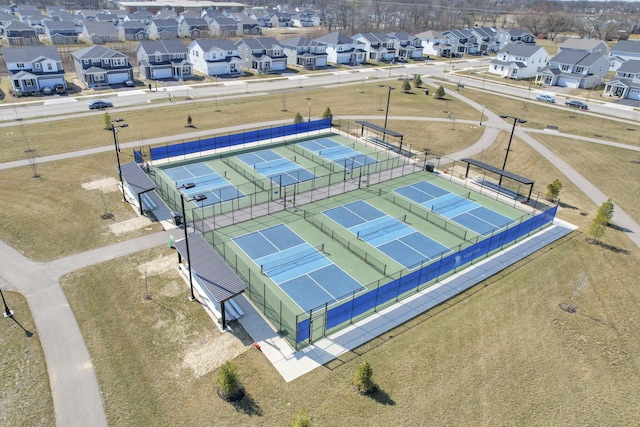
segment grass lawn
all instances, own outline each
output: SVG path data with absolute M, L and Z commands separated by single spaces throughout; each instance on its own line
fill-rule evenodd
M 14 313 L 13 318 L 5 318 L 0 315 L 0 385 L 0 403 L 2 407 L 0 411 L 0 425 L 9 426 L 51 426 L 55 424 L 53 404 L 43 351 L 30 312 L 26 299 L 17 293 L 4 290 L 3 294 L 9 307 Z

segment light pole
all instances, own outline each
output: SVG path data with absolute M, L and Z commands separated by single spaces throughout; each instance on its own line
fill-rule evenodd
M 482 126 L 483 117 L 485 108 L 485 106 L 482 107 L 480 122 L 479 123 L 480 126 Z
M 111 129 L 113 134 L 114 144 L 116 155 L 118 168 L 119 178 L 121 186 L 123 199 L 121 200 L 124 202 L 128 201 L 126 199 L 124 184 L 122 175 L 121 166 L 119 155 L 120 151 L 117 138 L 117 133 L 118 131 L 115 123 L 119 123 L 119 127 L 123 128 L 129 125 L 125 123 L 122 123 L 125 119 L 119 118 L 111 121 Z
M 386 135 L 387 123 L 389 110 L 390 98 L 391 91 L 395 89 L 394 87 L 382 85 L 378 85 L 381 87 L 387 87 L 388 89 L 388 97 L 386 107 L 385 117 L 383 135 L 383 141 L 385 141 Z
M 12 317 L 13 315 L 13 313 L 9 308 L 7 304 L 1 289 L 0 290 L 0 295 L 2 298 L 3 303 L 4 307 L 4 314 L 3 312 L 4 317 Z
M 499 116 L 504 119 L 509 118 L 515 119 L 514 120 L 509 140 L 502 168 L 502 173 L 500 177 L 498 185 L 500 186 L 502 181 L 504 172 L 506 165 L 513 137 L 515 129 L 517 123 L 523 124 L 527 121 L 513 116 L 503 115 Z
M 311 117 L 311 109 L 312 103 L 310 100 L 308 103 L 308 123 L 310 123 Z
M 184 195 L 182 191 L 180 191 L 181 206 L 186 250 L 188 267 L 188 272 L 190 289 L 190 293 L 189 300 L 194 302 L 196 299 L 194 293 L 193 286 L 192 269 L 190 257 L 190 252 L 188 239 L 187 220 L 186 222 L 185 204 L 184 206 L 185 200 Z M 193 199 L 189 199 L 197 202 L 205 200 L 207 197 L 202 194 L 196 195 Z M 188 189 L 192 188 L 197 185 L 193 183 L 187 183 L 177 188 L 180 189 Z

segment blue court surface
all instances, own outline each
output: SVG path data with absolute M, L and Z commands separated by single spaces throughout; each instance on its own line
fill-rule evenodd
M 421 181 L 413 184 L 395 189 L 395 192 L 467 228 L 481 235 L 487 235 L 496 230 L 501 229 L 514 222 L 514 220 L 479 204 L 462 196 L 452 193 L 426 181 Z
M 269 178 L 276 184 L 281 186 L 285 186 L 309 180 L 316 178 L 316 175 L 301 167 L 297 164 L 283 157 L 270 149 L 238 155 L 235 157 L 242 161 L 256 171 Z
M 450 249 L 402 222 L 390 216 L 365 202 L 360 200 L 352 203 L 327 210 L 322 212 L 327 216 L 388 256 L 407 268 L 420 266 L 423 262 L 427 262 L 438 257 L 443 253 L 450 252 Z
M 366 155 L 354 149 L 345 146 L 329 138 L 322 138 L 311 141 L 303 142 L 298 145 L 318 155 L 326 158 L 338 164 L 346 169 L 351 169 L 377 163 L 376 159 Z
M 163 171 L 172 181 L 176 183 L 176 188 L 192 182 L 196 187 L 180 190 L 189 198 L 202 194 L 206 196 L 206 199 L 198 203 L 199 206 L 207 206 L 226 201 L 242 197 L 245 195 L 231 184 L 222 176 L 217 173 L 205 163 L 201 162 L 167 169 Z
M 261 267 L 261 271 L 272 279 L 302 310 L 307 311 L 326 303 L 333 303 L 346 296 L 350 296 L 353 292 L 365 289 L 361 284 L 336 265 L 321 252 L 309 244 L 283 223 L 275 226 L 234 238 L 233 240 L 255 263 Z

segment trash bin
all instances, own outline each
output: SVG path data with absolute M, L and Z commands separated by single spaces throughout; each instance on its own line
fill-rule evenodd
M 179 213 L 175 212 L 172 212 L 171 214 L 175 225 L 178 226 L 182 225 L 182 217 Z
M 424 90 L 425 95 L 429 96 L 427 95 L 429 95 L 429 90 L 427 89 Z
M 428 172 L 434 172 L 435 167 L 433 163 L 428 162 L 425 166 L 425 170 Z

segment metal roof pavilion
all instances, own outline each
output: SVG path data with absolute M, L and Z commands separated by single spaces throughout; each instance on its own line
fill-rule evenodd
M 141 195 L 156 188 L 155 184 L 140 167 L 136 162 L 130 162 L 121 166 L 121 172 L 123 180 L 126 182 L 128 188 L 133 192 L 138 199 L 138 204 L 140 207 L 140 214 L 143 215 L 143 205 L 141 199 Z
M 477 160 L 469 158 L 464 158 L 460 161 L 466 162 L 467 166 L 465 174 L 465 178 L 469 177 L 468 176 L 470 164 L 476 166 L 480 168 L 499 175 L 502 177 L 506 177 L 517 182 L 530 186 L 529 194 L 527 199 L 530 199 L 533 187 L 534 181 L 530 179 L 507 171 L 493 166 Z
M 403 138 L 403 134 L 394 131 L 386 128 L 366 121 L 362 121 L 358 120 L 356 123 L 369 128 L 373 129 L 377 131 L 382 132 L 393 137 Z

